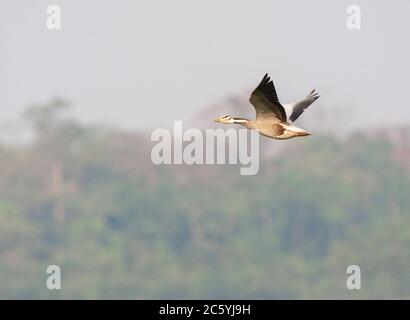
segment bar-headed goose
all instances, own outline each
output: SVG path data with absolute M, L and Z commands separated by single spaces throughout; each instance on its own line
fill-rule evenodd
M 265 136 L 276 139 L 289 139 L 294 137 L 307 136 L 311 134 L 295 126 L 293 123 L 304 111 L 304 110 L 320 97 L 314 89 L 308 96 L 301 100 L 282 106 L 278 99 L 275 86 L 266 73 L 261 82 L 251 94 L 249 101 L 254 107 L 256 112 L 256 120 L 251 120 L 240 118 L 234 118 L 228 115 L 217 119 L 214 121 L 229 124 L 239 124 L 245 126 L 246 128 L 255 130 Z M 286 114 L 285 107 L 288 112 Z

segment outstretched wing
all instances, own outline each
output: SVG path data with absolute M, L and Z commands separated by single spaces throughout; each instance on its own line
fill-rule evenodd
M 316 91 L 314 90 L 310 92 L 310 94 L 303 99 L 299 101 L 297 101 L 284 105 L 284 107 L 288 113 L 289 119 L 293 122 L 303 113 L 306 108 L 307 108 L 315 101 L 319 98 L 319 94 L 314 92 Z
M 287 118 L 285 110 L 281 104 L 279 103 L 275 87 L 268 74 L 265 74 L 264 78 L 251 94 L 249 101 L 254 107 L 256 111 L 256 118 L 275 118 L 280 121 L 287 122 Z

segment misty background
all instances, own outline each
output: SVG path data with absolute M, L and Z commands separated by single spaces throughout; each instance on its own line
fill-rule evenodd
M 75 114 L 81 121 L 110 123 L 130 128 L 167 126 L 173 120 L 189 120 L 204 107 L 230 94 L 252 90 L 266 71 L 271 74 L 282 102 L 288 102 L 302 97 L 315 87 L 321 94 L 320 104 L 327 109 L 346 108 L 351 113 L 344 126 L 373 126 L 383 124 L 407 123 L 410 117 L 410 110 L 404 106 L 410 102 L 409 82 L 410 66 L 407 62 L 410 51 L 410 44 L 407 38 L 410 22 L 404 13 L 410 10 L 410 2 L 403 0 L 395 1 L 388 4 L 384 1 L 357 1 L 352 4 L 360 5 L 362 16 L 362 30 L 348 30 L 346 26 L 348 1 L 329 2 L 324 0 L 300 1 L 156 1 L 57 1 L 12 1 L 2 0 L 0 14 L 0 87 L 1 123 L 15 121 L 28 103 L 45 101 L 57 95 L 70 100 L 75 106 Z M 46 7 L 51 4 L 60 5 L 62 10 L 62 30 L 54 31 L 46 29 Z
M 22 1 L 0 0 L 0 297 L 24 299 L 97 298 L 148 299 L 201 298 L 316 299 L 410 298 L 410 215 L 410 92 L 408 88 L 410 74 L 408 30 L 410 2 L 405 0 L 387 1 L 198 1 Z M 184 128 L 197 127 L 201 129 L 218 127 L 211 120 L 226 114 L 253 117 L 253 110 L 247 101 L 250 93 L 267 71 L 275 84 L 281 103 L 302 98 L 314 88 L 322 96 L 297 121 L 301 127 L 315 134 L 313 138 L 278 141 L 262 138 L 260 172 L 256 176 L 242 177 L 237 166 L 154 166 L 150 159 L 152 129 L 171 126 L 175 120 L 184 120 Z M 47 290 L 45 268 L 53 263 L 62 267 L 62 290 Z M 346 268 L 355 263 L 362 269 L 362 291 L 346 290 Z M 53 3 L 62 7 L 62 30 L 48 30 L 46 8 Z M 347 30 L 347 6 L 360 5 L 362 29 Z

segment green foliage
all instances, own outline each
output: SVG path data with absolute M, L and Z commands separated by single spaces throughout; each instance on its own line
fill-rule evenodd
M 260 165 L 261 170 L 257 176 L 239 176 L 237 171 L 224 166 L 158 167 L 149 162 L 150 146 L 136 133 L 96 130 L 71 121 L 56 120 L 59 106 L 33 109 L 29 114 L 39 132 L 37 141 L 29 146 L 3 148 L 0 152 L 0 171 L 2 178 L 0 185 L 0 298 L 158 298 L 273 298 L 410 298 L 410 286 L 408 272 L 410 265 L 410 197 L 410 178 L 407 169 L 394 159 L 395 146 L 385 141 L 356 136 L 343 141 L 330 137 L 307 139 L 303 147 L 290 149 L 286 158 L 266 159 Z M 45 289 L 46 266 L 56 263 L 62 267 L 63 289 L 57 292 Z M 362 269 L 362 291 L 352 291 L 345 288 L 346 266 L 357 263 Z

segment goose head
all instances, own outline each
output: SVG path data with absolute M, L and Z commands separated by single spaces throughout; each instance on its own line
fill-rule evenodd
M 222 117 L 221 117 L 214 120 L 214 122 L 218 122 L 227 124 L 231 124 L 234 123 L 234 119 L 231 116 L 227 115 Z

